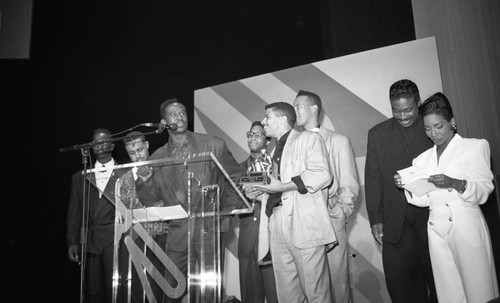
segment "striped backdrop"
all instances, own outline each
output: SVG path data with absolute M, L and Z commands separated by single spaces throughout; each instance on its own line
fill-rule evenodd
M 380 247 L 375 242 L 371 234 L 364 200 L 364 172 L 368 129 L 391 116 L 391 111 L 388 93 L 390 85 L 396 81 L 404 78 L 413 80 L 419 87 L 422 100 L 438 91 L 442 91 L 442 86 L 435 37 L 427 38 L 309 64 L 196 90 L 194 94 L 194 128 L 196 132 L 211 134 L 223 138 L 239 163 L 248 157 L 248 148 L 245 133 L 249 128 L 252 121 L 262 120 L 266 104 L 280 101 L 292 103 L 298 91 L 302 89 L 317 93 L 322 98 L 324 113 L 322 125 L 350 137 L 355 154 L 361 188 L 355 211 L 348 225 L 348 240 L 351 256 L 350 261 L 351 283 L 354 302 L 390 302 L 384 280 Z M 237 255 L 238 223 L 235 219 L 232 238 L 230 237 L 226 253 L 225 279 L 224 286 L 227 295 L 240 296 L 239 285 Z

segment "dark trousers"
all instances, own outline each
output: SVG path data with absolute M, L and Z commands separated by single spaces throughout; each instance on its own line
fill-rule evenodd
M 387 288 L 393 303 L 409 303 L 416 302 L 429 303 L 437 302 L 437 299 L 432 271 L 428 246 L 427 231 L 427 222 L 420 219 L 417 212 L 428 211 L 427 209 L 417 210 L 410 206 L 408 209 L 405 222 L 400 240 L 397 244 L 383 243 L 382 258 Z
M 84 301 L 90 303 L 108 303 L 112 301 L 112 285 L 113 263 L 113 246 L 111 245 L 105 248 L 103 254 L 99 254 L 87 253 L 86 258 L 84 288 L 85 289 L 84 296 Z
M 250 254 L 249 258 L 239 258 L 241 301 L 243 303 L 276 303 L 277 301 L 276 285 L 272 264 L 259 266 L 257 262 L 257 256 Z
M 200 250 L 201 241 L 196 236 L 193 245 L 193 252 L 189 261 L 188 260 L 188 251 L 176 251 L 167 249 L 167 255 L 179 269 L 183 274 L 185 279 L 188 275 L 188 262 L 190 262 L 191 270 L 193 272 L 195 268 L 197 272 L 203 262 L 206 272 L 213 272 L 216 270 L 215 266 L 216 261 L 214 257 L 215 253 L 213 244 L 216 243 L 215 239 L 209 231 L 204 237 L 204 253 L 205 257 L 203 261 Z M 191 301 L 207 303 L 214 302 L 214 297 L 216 289 L 215 285 L 207 285 L 204 294 L 200 293 L 201 286 L 194 281 L 190 291 Z M 224 269 L 224 244 L 223 237 L 221 234 L 220 253 L 220 260 L 221 276 Z M 186 293 L 178 298 L 171 298 L 165 295 L 162 302 L 171 303 L 181 303 Z M 176 283 L 171 275 L 167 273 L 166 276 L 167 281 L 174 287 Z

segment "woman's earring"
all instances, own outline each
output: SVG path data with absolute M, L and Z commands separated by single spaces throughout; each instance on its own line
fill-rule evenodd
M 452 124 L 451 126 L 451 130 L 455 133 L 457 133 L 457 129 L 456 124 Z

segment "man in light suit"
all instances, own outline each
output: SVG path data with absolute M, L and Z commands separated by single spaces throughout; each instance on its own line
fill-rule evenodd
M 348 137 L 320 126 L 319 119 L 322 107 L 321 99 L 317 94 L 310 92 L 301 90 L 299 91 L 293 104 L 297 117 L 296 127 L 319 133 L 325 142 L 328 154 L 334 181 L 329 189 L 328 196 L 328 210 L 337 236 L 338 244 L 327 253 L 331 279 L 335 301 L 345 303 L 351 302 L 349 279 L 348 258 L 346 224 L 348 217 L 352 214 L 359 190 L 359 184 L 354 154 Z
M 437 302 L 428 247 L 427 226 L 429 212 L 428 208 L 420 208 L 407 203 L 403 190 L 396 187 L 393 181 L 395 173 L 399 170 L 411 166 L 414 158 L 432 146 L 432 142 L 426 136 L 422 120 L 418 112 L 420 97 L 417 85 L 410 80 L 404 79 L 392 84 L 389 91 L 389 97 L 392 109 L 393 117 L 371 128 L 368 133 L 367 152 L 365 170 L 365 185 L 367 209 L 373 235 L 375 239 L 382 247 L 382 258 L 386 283 L 392 302 Z
M 262 122 L 266 135 L 277 139 L 276 147 L 273 154 L 273 176 L 269 177 L 269 185 L 254 185 L 244 190 L 248 197 L 253 198 L 262 193 L 270 194 L 263 207 L 269 217 L 269 231 L 271 255 L 274 268 L 279 302 L 332 302 L 328 265 L 326 255 L 326 245 L 336 243 L 336 236 L 327 210 L 328 188 L 332 181 L 325 144 L 320 135 L 312 132 L 298 132 L 293 129 L 297 115 L 289 103 L 277 102 L 266 106 L 265 116 Z

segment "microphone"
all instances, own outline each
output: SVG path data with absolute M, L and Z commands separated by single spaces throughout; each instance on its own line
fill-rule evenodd
M 141 126 L 148 127 L 152 127 L 157 128 L 162 130 L 166 129 L 170 129 L 174 131 L 177 130 L 178 127 L 177 124 L 173 123 L 172 124 L 156 123 L 142 123 Z

